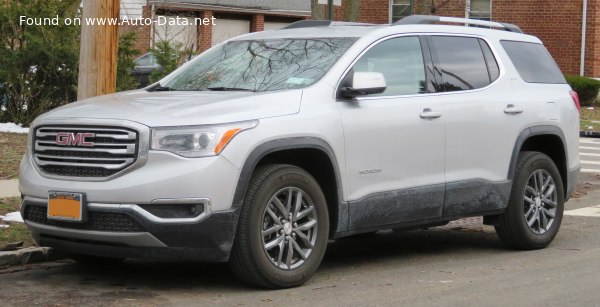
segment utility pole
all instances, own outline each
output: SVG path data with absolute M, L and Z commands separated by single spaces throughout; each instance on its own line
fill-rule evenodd
M 111 93 L 115 92 L 116 88 L 117 51 L 118 43 L 118 25 L 108 25 L 109 20 L 119 20 L 119 0 L 84 0 L 83 5 L 81 27 L 80 60 L 79 65 L 78 88 L 78 100 Z M 96 25 L 88 25 L 86 21 L 94 18 L 107 20 L 105 25 L 98 25 L 96 20 Z
M 328 20 L 332 21 L 333 19 L 333 0 L 328 0 Z

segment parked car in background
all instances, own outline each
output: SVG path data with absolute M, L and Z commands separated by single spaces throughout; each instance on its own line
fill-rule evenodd
M 156 58 L 150 51 L 138 58 L 134 61 L 135 65 L 134 69 L 130 73 L 135 77 L 139 83 L 139 88 L 147 86 L 150 82 L 150 76 L 153 72 L 158 71 L 162 71 L 163 69 L 160 64 L 159 65 Z

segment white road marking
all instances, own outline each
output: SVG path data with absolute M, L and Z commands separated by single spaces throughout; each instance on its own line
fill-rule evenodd
M 600 205 L 589 207 L 577 209 L 572 210 L 564 211 L 564 215 L 573 216 L 595 217 L 600 217 Z
M 585 164 L 600 165 L 600 161 L 589 161 L 581 160 L 581 162 L 580 160 L 581 164 Z
M 599 144 L 600 146 L 600 140 L 592 139 L 581 139 L 580 137 L 579 143 L 592 144 Z
M 585 156 L 600 157 L 600 154 L 596 153 L 592 153 L 580 152 L 580 156 Z
M 600 169 L 592 169 L 582 168 L 581 170 L 580 168 L 580 172 L 585 173 L 600 173 Z
M 594 147 L 580 146 L 579 149 L 582 150 L 582 149 L 585 150 L 600 150 L 600 147 Z

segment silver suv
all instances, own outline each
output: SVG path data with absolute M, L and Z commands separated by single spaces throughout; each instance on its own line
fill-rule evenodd
M 512 249 L 538 249 L 549 245 L 560 228 L 564 206 L 579 178 L 578 135 L 578 100 L 540 40 L 509 24 L 430 16 L 411 16 L 391 25 L 370 25 L 301 20 L 283 30 L 246 34 L 214 47 L 147 89 L 98 97 L 67 105 L 40 116 L 32 126 L 28 152 L 21 164 L 22 215 L 39 244 L 56 248 L 83 262 L 141 258 L 229 262 L 235 274 L 248 283 L 268 288 L 293 287 L 309 280 L 321 262 L 329 240 L 377 230 L 437 226 L 462 217 L 483 216 L 486 224 L 494 225 L 501 240 Z M 461 26 L 433 24 L 440 21 Z

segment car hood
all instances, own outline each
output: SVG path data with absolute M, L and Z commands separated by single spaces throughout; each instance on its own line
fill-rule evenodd
M 299 111 L 302 94 L 302 90 L 294 90 L 260 93 L 237 91 L 198 91 L 148 92 L 144 90 L 132 91 L 100 96 L 72 103 L 55 109 L 41 116 L 38 120 L 43 121 L 47 119 L 72 118 L 117 119 L 134 121 L 151 127 L 185 125 L 214 124 L 265 118 L 294 114 Z

